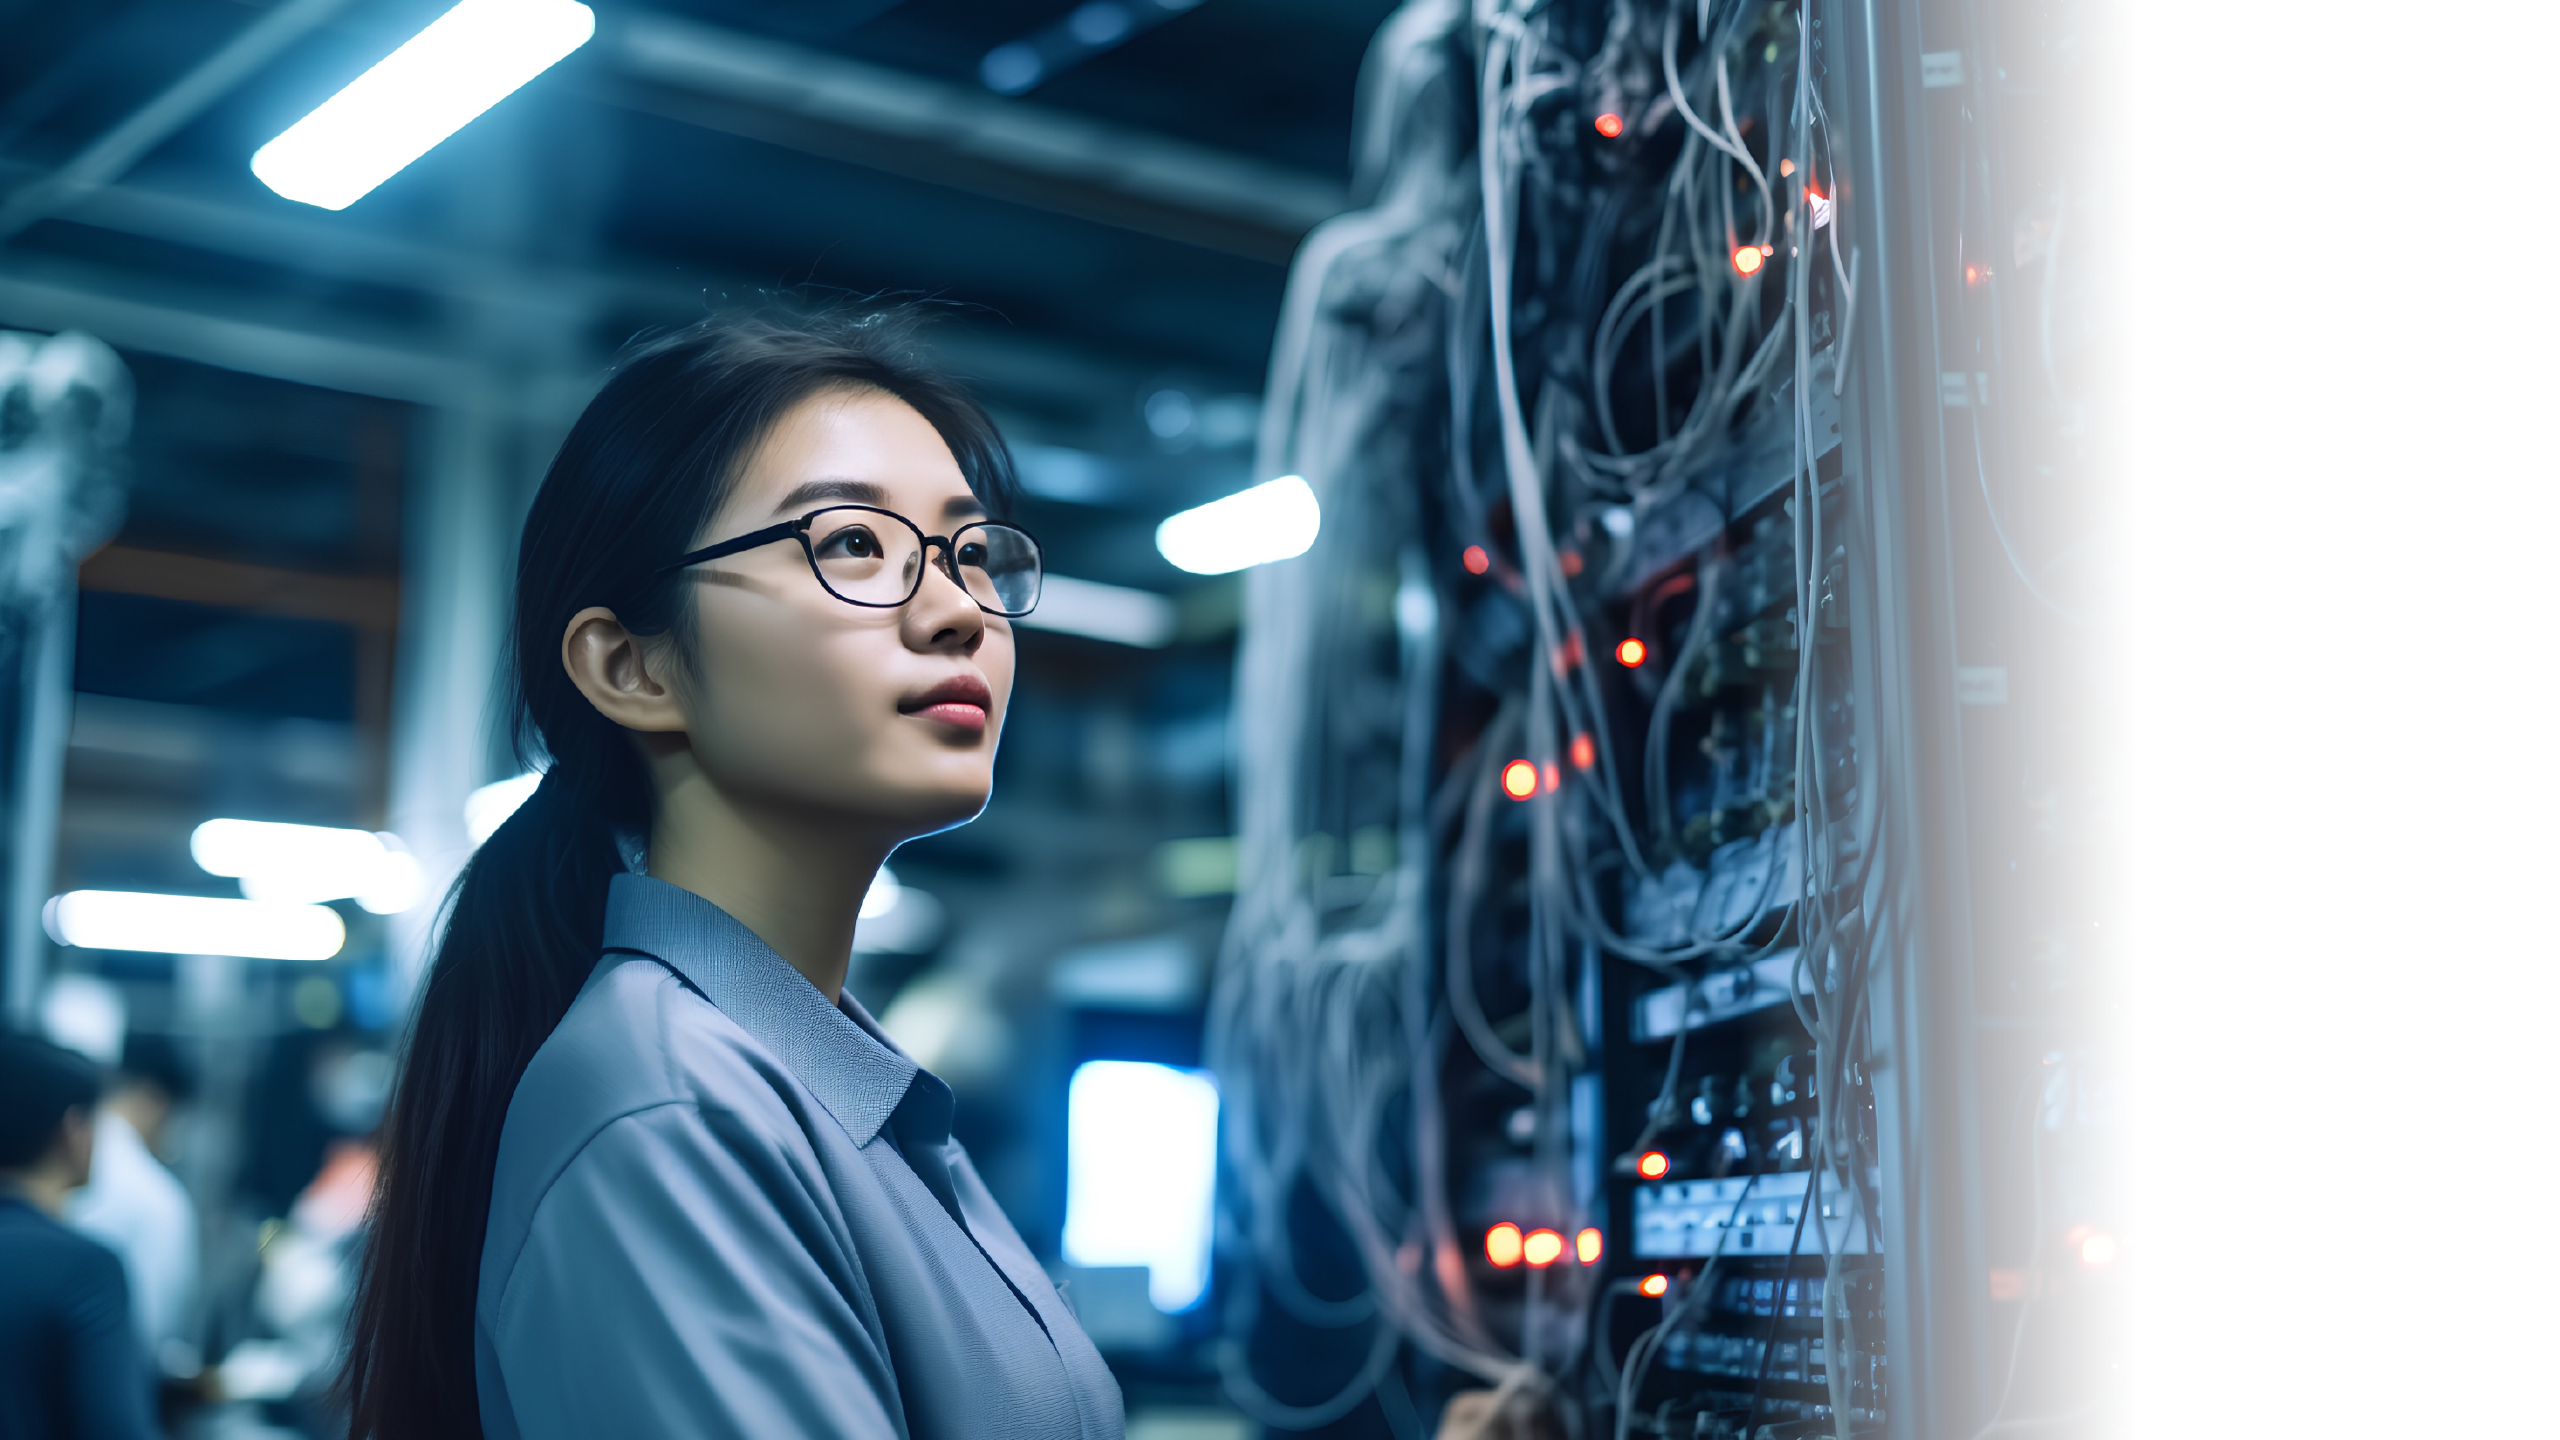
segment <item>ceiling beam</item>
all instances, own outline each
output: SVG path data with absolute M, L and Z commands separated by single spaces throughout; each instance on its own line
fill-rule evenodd
M 434 331 L 355 326 L 321 313 L 290 314 L 252 290 L 174 282 L 127 268 L 78 263 L 20 251 L 0 275 L 0 326 L 42 331 L 83 330 L 109 344 L 292 382 L 426 405 L 491 404 L 492 363 Z M 467 289 L 481 298 L 550 309 L 578 294 L 677 317 L 704 313 L 705 289 L 597 272 L 535 269 L 406 241 L 119 186 L 78 201 L 61 220 L 335 276 L 407 287 L 450 300 Z M 1127 403 L 1148 371 L 1144 364 L 1035 336 L 957 323 L 935 325 L 928 341 L 945 366 L 1000 398 L 1073 410 Z M 602 355 L 590 371 L 503 386 L 494 403 L 545 418 L 576 410 L 601 379 Z
M 347 0 L 286 0 L 250 23 L 229 42 L 52 173 L 13 192 L 0 207 L 0 244 L 52 212 L 108 184 L 219 100 L 284 49 L 331 18 Z
M 611 103 L 792 149 L 1278 264 L 1286 263 L 1307 231 L 1346 206 L 1345 187 L 1327 177 L 1054 108 L 1001 98 L 973 85 L 953 83 L 661 15 L 634 12 L 601 28 L 598 39 L 617 75 L 597 95 Z
M 39 331 L 83 330 L 116 347 L 166 355 L 223 368 L 352 393 L 432 405 L 457 403 L 477 385 L 477 366 L 414 341 L 358 334 L 330 324 L 281 322 L 269 313 L 251 319 L 236 301 L 209 296 L 143 295 L 108 274 L 91 276 L 57 265 L 34 264 L 22 253 L 0 277 L 0 325 Z
M 386 577 L 305 572 L 207 557 L 110 544 L 87 558 L 79 568 L 79 586 L 85 590 L 132 594 L 297 618 L 326 620 L 386 631 L 396 628 L 399 610 L 398 582 Z

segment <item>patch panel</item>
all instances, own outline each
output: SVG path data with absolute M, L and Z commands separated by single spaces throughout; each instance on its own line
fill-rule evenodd
M 1820 1255 L 1826 1248 L 1834 1254 L 1869 1254 L 1870 1238 L 1861 1208 L 1848 1196 L 1826 1185 L 1812 1214 L 1805 1213 L 1811 1173 L 1801 1171 L 1639 1185 L 1633 1193 L 1632 1254 L 1647 1260 L 1733 1256 L 1783 1256 L 1793 1252 Z

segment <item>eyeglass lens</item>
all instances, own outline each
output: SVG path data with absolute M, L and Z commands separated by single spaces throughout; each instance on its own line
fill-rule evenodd
M 919 587 L 926 546 L 918 532 L 890 516 L 862 511 L 821 513 L 810 528 L 810 544 L 822 581 L 839 597 L 864 605 L 890 606 L 905 602 Z M 1040 592 L 1041 568 L 1037 546 L 1025 532 L 1000 524 L 983 523 L 966 526 L 951 539 L 957 580 L 981 607 L 1006 614 L 1026 613 L 1036 604 Z

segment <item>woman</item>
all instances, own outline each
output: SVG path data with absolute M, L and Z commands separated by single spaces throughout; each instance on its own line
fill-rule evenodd
M 861 895 L 900 842 L 967 822 L 985 806 L 1014 665 L 1011 622 L 1037 602 L 1040 556 L 1027 535 L 998 523 L 1014 488 L 1008 452 L 982 408 L 914 359 L 901 313 L 860 319 L 723 318 L 629 354 L 571 431 L 532 505 L 521 540 L 513 637 L 521 745 L 549 758 L 540 789 L 480 850 L 458 888 L 391 1109 L 379 1200 L 345 1385 L 356 1436 L 865 1437 L 1120 1436 L 1121 1398 L 1098 1355 L 949 1135 L 951 1092 L 901 1053 L 843 990 Z

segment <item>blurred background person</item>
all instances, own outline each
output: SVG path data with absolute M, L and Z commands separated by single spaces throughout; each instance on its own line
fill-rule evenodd
M 68 1199 L 90 1179 L 97 1106 L 105 1085 L 97 1066 L 77 1053 L 30 1036 L 0 1035 L 0 1272 L 9 1278 L 0 1288 L 0 1436 L 83 1440 L 156 1435 L 145 1410 L 146 1384 L 135 1341 L 123 1265 L 114 1251 L 60 1223 Z
M 194 1073 L 167 1036 L 128 1033 L 124 1040 L 122 1060 L 96 1113 L 94 1149 L 88 1183 L 68 1197 L 67 1222 L 117 1252 L 125 1266 L 136 1333 L 146 1360 L 181 1374 L 195 1370 L 195 1307 L 198 1284 L 198 1217 L 192 1198 L 165 1161 L 173 1116 L 195 1093 Z

